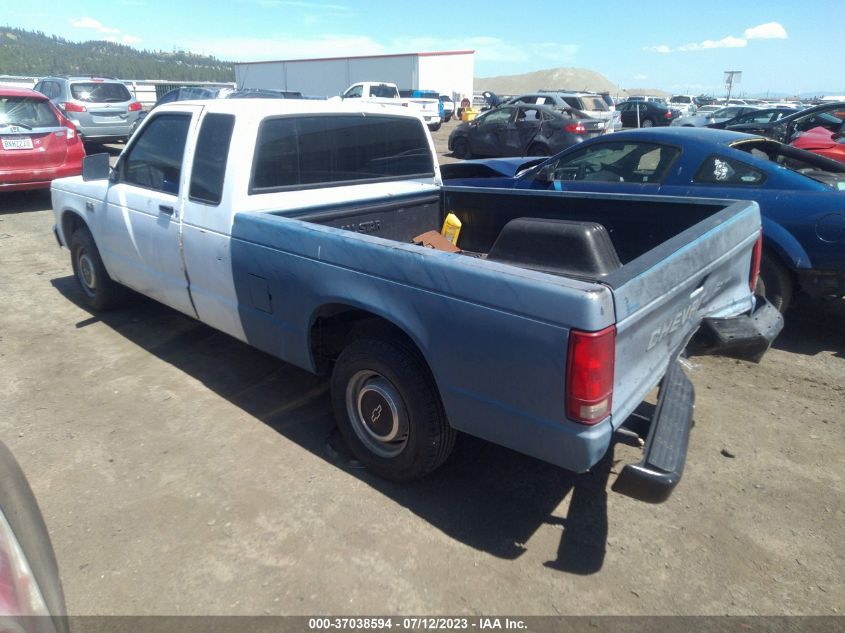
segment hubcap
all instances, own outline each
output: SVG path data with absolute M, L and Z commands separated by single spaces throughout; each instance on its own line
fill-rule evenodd
M 90 295 L 96 291 L 96 278 L 94 264 L 86 250 L 81 250 L 78 256 L 77 276 L 84 290 Z
M 346 402 L 347 412 L 356 436 L 370 451 L 381 457 L 393 457 L 401 453 L 407 443 L 408 433 L 408 416 L 401 395 L 391 382 L 375 371 L 361 371 L 356 373 L 348 383 L 346 393 Z

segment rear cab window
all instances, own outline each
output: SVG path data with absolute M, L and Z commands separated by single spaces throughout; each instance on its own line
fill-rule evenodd
M 434 176 L 434 167 L 432 153 L 421 121 L 413 118 L 372 115 L 346 114 L 298 116 L 269 118 L 263 121 L 259 129 L 249 194 L 258 194 L 288 189 L 339 186 L 346 184 Z

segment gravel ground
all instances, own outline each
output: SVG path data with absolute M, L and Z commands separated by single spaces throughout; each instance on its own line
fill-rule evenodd
M 691 358 L 686 368 L 697 389 L 696 419 L 683 481 L 668 502 L 654 507 L 608 492 L 620 464 L 637 459 L 638 449 L 620 442 L 592 473 L 578 476 L 478 440 L 463 436 L 446 466 L 424 482 L 403 487 L 379 481 L 347 459 L 334 431 L 326 383 L 142 297 L 102 317 L 83 309 L 66 253 L 54 243 L 48 195 L 3 193 L 0 203 L 0 379 L 6 390 L 0 402 L 0 436 L 18 457 L 33 486 L 51 533 L 71 614 L 668 614 L 838 614 L 845 601 L 845 301 L 802 301 L 788 316 L 786 329 L 760 365 L 713 357 Z M 434 135 L 441 154 L 453 122 Z

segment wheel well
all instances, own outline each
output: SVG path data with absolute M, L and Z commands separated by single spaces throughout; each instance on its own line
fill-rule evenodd
M 62 234 L 65 241 L 65 245 L 69 247 L 71 235 L 80 227 L 87 227 L 87 225 L 83 219 L 76 213 L 72 211 L 65 211 L 62 216 Z
M 314 316 L 310 330 L 310 348 L 316 370 L 320 375 L 329 373 L 339 355 L 353 340 L 364 337 L 401 339 L 423 357 L 415 342 L 398 326 L 386 319 L 371 312 L 343 304 L 328 304 L 321 307 Z

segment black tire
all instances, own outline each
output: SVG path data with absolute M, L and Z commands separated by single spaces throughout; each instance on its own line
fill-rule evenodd
M 439 467 L 447 458 L 453 448 L 456 434 L 448 422 L 437 389 L 423 358 L 409 343 L 396 336 L 390 339 L 362 338 L 353 341 L 340 355 L 333 370 L 331 385 L 333 408 L 340 432 L 359 461 L 379 476 L 395 482 L 408 482 L 421 478 Z
M 441 123 L 437 123 L 437 124 L 429 126 L 430 131 L 434 132 L 438 131 L 441 127 Z
M 460 159 L 467 159 L 471 158 L 471 152 L 470 152 L 468 139 L 464 137 L 460 137 L 455 139 L 453 146 L 453 156 Z
M 641 128 L 649 128 L 654 127 L 655 123 L 652 119 L 648 118 L 641 120 L 640 125 Z
M 95 310 L 107 310 L 117 306 L 124 297 L 124 288 L 112 280 L 109 276 L 104 266 L 93 238 L 88 228 L 83 225 L 73 233 L 70 240 L 71 261 L 74 274 L 81 290 L 86 305 Z
M 793 294 L 793 280 L 791 274 L 775 255 L 765 251 L 761 256 L 760 274 L 756 288 L 756 293 L 765 296 L 767 300 L 783 314 L 787 311 L 791 303 Z
M 529 156 L 549 156 L 550 154 L 549 149 L 545 146 L 539 143 L 536 143 L 531 145 L 528 149 L 528 152 L 524 155 Z

